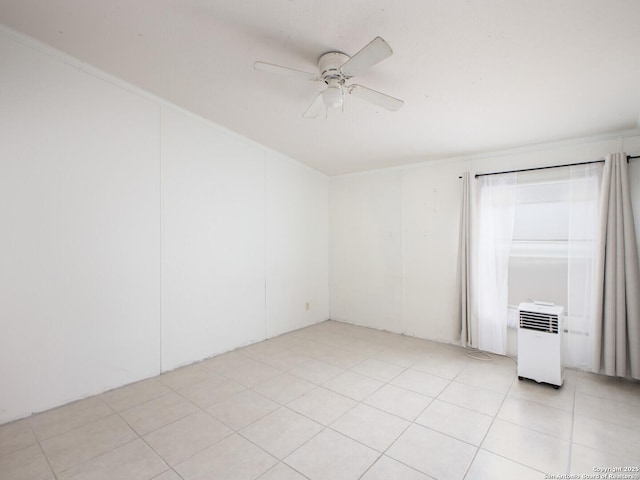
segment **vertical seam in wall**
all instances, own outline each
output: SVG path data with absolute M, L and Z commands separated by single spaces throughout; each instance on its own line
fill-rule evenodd
M 163 106 L 159 105 L 159 186 L 159 194 L 160 216 L 159 223 L 160 229 L 159 250 L 159 346 L 159 373 L 162 373 L 162 358 L 163 354 L 162 350 L 163 310 L 163 250 L 164 224 L 163 219 L 164 213 L 163 190 L 163 144 L 162 140 L 163 136 Z
M 400 285 L 401 289 L 401 301 L 400 310 L 399 327 L 400 333 L 405 333 L 404 322 L 405 287 L 404 266 L 405 259 L 404 230 L 404 199 L 403 195 L 404 189 L 404 176 L 402 172 L 400 172 L 400 226 L 400 230 L 401 266 L 401 281 Z
M 327 300 L 327 312 L 328 320 L 331 320 L 332 314 L 332 272 L 333 268 L 332 263 L 333 252 L 332 248 L 331 225 L 332 209 L 331 211 L 332 183 L 331 177 L 328 177 L 327 184 L 327 223 L 326 227 L 327 237 Z
M 264 158 L 263 191 L 263 258 L 264 280 L 264 338 L 268 339 L 268 320 L 267 297 L 267 203 L 268 199 L 267 194 L 267 164 L 268 152 L 263 151 Z

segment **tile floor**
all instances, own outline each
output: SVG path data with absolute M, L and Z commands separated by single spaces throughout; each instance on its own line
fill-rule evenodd
M 513 360 L 495 356 L 490 362 L 471 359 L 463 349 L 329 321 L 74 403 L 0 427 L 0 480 L 197 480 L 201 479 L 248 480 L 375 480 L 544 479 L 546 474 L 588 474 L 598 467 L 637 467 L 640 463 L 640 384 L 568 370 L 565 384 L 560 390 L 517 379 Z

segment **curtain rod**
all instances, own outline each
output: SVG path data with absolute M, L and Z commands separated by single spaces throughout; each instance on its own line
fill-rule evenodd
M 475 175 L 475 179 L 482 176 L 496 175 L 523 172 L 541 170 L 574 166 L 584 165 L 598 163 L 602 163 L 606 160 L 602 159 L 598 160 L 566 164 L 548 166 L 540 167 L 536 167 L 523 169 L 519 169 L 504 171 L 481 173 Z M 640 158 L 640 156 L 631 156 L 627 155 L 627 162 L 631 159 L 635 159 Z

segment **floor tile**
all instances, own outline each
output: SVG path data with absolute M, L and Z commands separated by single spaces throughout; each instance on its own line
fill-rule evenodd
M 640 428 L 640 407 L 631 403 L 624 403 L 580 392 L 576 392 L 575 399 L 575 414 L 604 421 L 611 424 L 628 425 Z
M 389 457 L 382 455 L 376 462 L 361 478 L 361 480 L 432 480 L 432 478 Z
M 622 452 L 612 453 L 594 449 L 573 443 L 571 450 L 571 463 L 570 472 L 581 476 L 594 473 L 594 467 L 599 467 L 603 468 L 615 466 L 621 467 L 628 466 L 639 466 L 640 462 L 637 455 L 626 455 Z
M 300 378 L 286 373 L 284 373 L 266 380 L 254 386 L 253 390 L 279 403 L 284 405 L 317 387 L 315 385 Z
M 388 382 L 392 380 L 405 370 L 405 368 L 378 360 L 374 358 L 370 358 L 350 368 L 353 371 L 378 380 L 384 382 Z
M 464 480 L 484 480 L 488 479 L 495 480 L 540 480 L 545 478 L 545 473 L 530 468 L 500 456 L 494 454 L 484 450 L 480 449 L 477 454 Z M 552 472 L 555 474 L 564 472 Z
M 512 385 L 507 395 L 542 404 L 568 412 L 572 412 L 574 405 L 575 385 L 574 381 L 566 380 L 564 384 L 560 389 L 556 389 L 549 385 L 545 384 L 539 384 L 533 381 L 525 380 L 520 381 L 516 380 Z
M 226 372 L 244 365 L 252 361 L 247 357 L 235 352 L 229 352 L 217 356 L 206 359 L 201 362 L 201 366 L 208 368 L 223 374 Z
M 353 340 L 353 337 L 348 334 L 341 333 L 337 332 L 325 332 L 323 333 L 318 333 L 313 340 L 331 347 L 335 348 L 348 347 Z
M 119 446 L 134 440 L 137 436 L 118 415 L 112 415 L 64 433 L 42 442 L 41 445 L 54 471 L 58 473 L 75 466 L 97 456 L 105 453 Z
M 447 402 L 492 416 L 496 415 L 503 401 L 504 395 L 500 393 L 474 386 L 453 381 L 445 388 L 438 398 Z
M 176 393 L 170 391 L 170 393 L 158 398 L 136 406 L 121 412 L 121 415 L 128 424 L 140 435 L 144 435 L 165 425 L 197 411 L 198 407 Z
M 385 348 L 384 346 L 379 344 L 358 338 L 357 332 L 354 337 L 350 339 L 346 345 L 349 349 L 362 355 L 362 359 L 373 356 L 382 352 Z
M 234 381 L 221 377 L 193 384 L 178 390 L 179 393 L 193 403 L 201 408 L 206 408 L 222 401 L 240 392 L 246 388 L 242 385 Z
M 468 444 L 427 428 L 414 424 L 390 447 L 386 454 L 391 457 L 439 480 L 461 480 L 476 453 L 477 448 Z
M 607 422 L 576 414 L 574 417 L 574 423 L 573 442 L 595 449 L 605 452 L 625 457 L 640 459 L 640 429 L 631 425 L 613 425 Z
M 558 472 L 565 472 L 569 459 L 569 442 L 564 441 L 499 419 L 495 419 L 481 447 L 491 452 L 527 466 L 547 473 Z
M 276 459 L 248 441 L 238 435 L 234 434 L 176 466 L 175 469 L 184 480 L 210 480 L 214 479 L 235 480 L 254 480 L 277 463 Z
M 255 343 L 251 345 L 242 348 L 238 350 L 238 353 L 248 357 L 262 362 L 263 360 L 279 354 L 289 349 L 291 346 L 290 342 L 279 338 L 275 338 L 264 341 Z
M 640 406 L 640 382 L 634 382 L 619 378 L 600 375 L 595 375 L 584 372 L 577 372 L 577 376 L 576 391 L 596 396 L 623 403 L 629 403 L 633 405 Z
M 435 399 L 415 421 L 417 423 L 477 446 L 482 442 L 493 420 L 493 417 L 471 410 Z
M 307 362 L 313 359 L 309 356 L 294 350 L 287 350 L 263 360 L 264 363 L 285 372 L 297 367 L 306 362 Z
M 182 480 L 182 478 L 176 473 L 172 470 L 169 470 L 157 476 L 152 478 L 151 480 Z
M 90 398 L 71 403 L 33 416 L 29 418 L 32 427 L 35 434 L 39 440 L 43 440 L 65 432 L 86 424 L 113 414 L 112 410 L 100 397 L 90 397 Z
M 158 377 L 158 380 L 170 388 L 175 390 L 183 388 L 217 376 L 216 373 L 211 370 L 204 367 L 198 363 L 183 367 L 164 373 Z
M 335 346 L 329 345 L 320 338 L 316 337 L 316 338 L 297 343 L 291 350 L 294 352 L 306 355 L 318 361 L 320 357 L 330 356 L 335 349 Z
M 409 425 L 408 421 L 399 418 L 395 416 L 364 404 L 360 404 L 332 424 L 331 428 L 378 451 L 383 452 L 404 432 Z
M 271 378 L 282 373 L 280 370 L 260 362 L 253 360 L 237 368 L 227 371 L 224 375 L 233 380 L 247 387 L 251 387 L 269 378 Z
M 430 397 L 436 397 L 450 382 L 450 380 L 421 372 L 412 369 L 408 369 L 393 380 L 390 384 Z
M 379 456 L 377 452 L 334 431 L 327 429 L 322 432 L 286 458 L 285 462 L 312 480 L 357 480 Z
M 453 379 L 469 364 L 469 359 L 458 356 L 448 355 L 445 354 L 439 355 L 435 351 L 433 354 L 422 358 L 415 363 L 412 368 L 419 371 L 445 378 Z
M 28 420 L 25 419 L 6 424 L 0 426 L 0 457 L 7 454 L 27 447 L 36 444 L 37 441 Z
M 257 480 L 307 480 L 307 478 L 294 470 L 286 464 L 282 463 L 278 463 L 268 471 L 259 477 Z
M 31 446 L 2 456 L 0 456 L 0 480 L 48 480 L 52 478 L 53 473 L 42 451 L 38 445 Z
M 544 473 L 593 473 L 593 467 L 636 465 L 640 456 L 640 383 L 566 369 L 563 386 L 559 389 L 516 378 L 514 361 L 494 354 L 486 363 L 470 359 L 462 348 L 331 321 L 327 321 L 98 395 L 0 426 L 0 480 L 136 479 L 155 480 L 227 479 L 298 480 L 313 478 L 341 478 L 421 480 L 457 478 L 466 467 L 466 480 L 485 478 L 542 478 Z M 286 462 L 297 462 L 304 472 Z
M 118 412 L 164 395 L 170 391 L 168 387 L 156 379 L 149 379 L 131 384 L 105 393 L 102 397 L 105 402 L 114 410 Z
M 167 466 L 142 440 L 137 439 L 100 456 L 94 458 L 76 467 L 70 469 L 58 475 L 58 480 L 147 480 L 167 470 Z
M 364 375 L 351 371 L 347 371 L 325 383 L 325 387 L 349 397 L 358 401 L 362 401 L 385 384 L 380 381 Z
M 408 420 L 413 421 L 429 404 L 433 399 L 392 385 L 386 385 L 365 400 L 365 403 Z
M 320 360 L 343 369 L 347 369 L 351 368 L 360 362 L 368 358 L 368 354 L 352 350 L 350 350 L 351 346 L 349 344 L 348 348 L 333 347 L 332 350 L 316 356 L 316 358 Z
M 321 425 L 285 407 L 282 407 L 241 430 L 240 434 L 279 459 L 282 459 L 322 430 Z
M 251 390 L 245 390 L 205 410 L 219 420 L 234 430 L 239 430 L 279 408 L 277 403 Z
M 499 367 L 492 364 L 494 362 L 482 362 L 479 364 L 475 363 L 471 363 L 455 377 L 456 382 L 464 383 L 503 393 L 507 393 L 517 377 L 515 363 Z
M 497 416 L 497 418 L 558 438 L 565 440 L 571 440 L 572 426 L 573 419 L 571 414 L 558 409 L 537 403 L 515 398 L 508 396 L 505 400 Z
M 392 349 L 386 349 L 374 355 L 373 358 L 381 361 L 405 368 L 411 367 L 417 360 L 416 356 L 408 353 L 403 350 L 398 348 Z
M 297 366 L 288 372 L 310 382 L 319 385 L 326 383 L 326 382 L 344 372 L 345 370 L 321 361 L 312 359 Z
M 349 398 L 322 387 L 318 387 L 295 400 L 289 403 L 288 407 L 324 425 L 329 425 L 354 407 L 358 403 Z
M 197 412 L 167 425 L 145 436 L 144 439 L 168 464 L 172 466 L 196 454 L 233 433 L 231 429 L 204 412 Z

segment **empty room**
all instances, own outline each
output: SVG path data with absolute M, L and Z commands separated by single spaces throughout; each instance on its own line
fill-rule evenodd
M 244 0 L 0 0 L 0 480 L 447 480 L 640 479 L 640 3 L 636 0 Z

